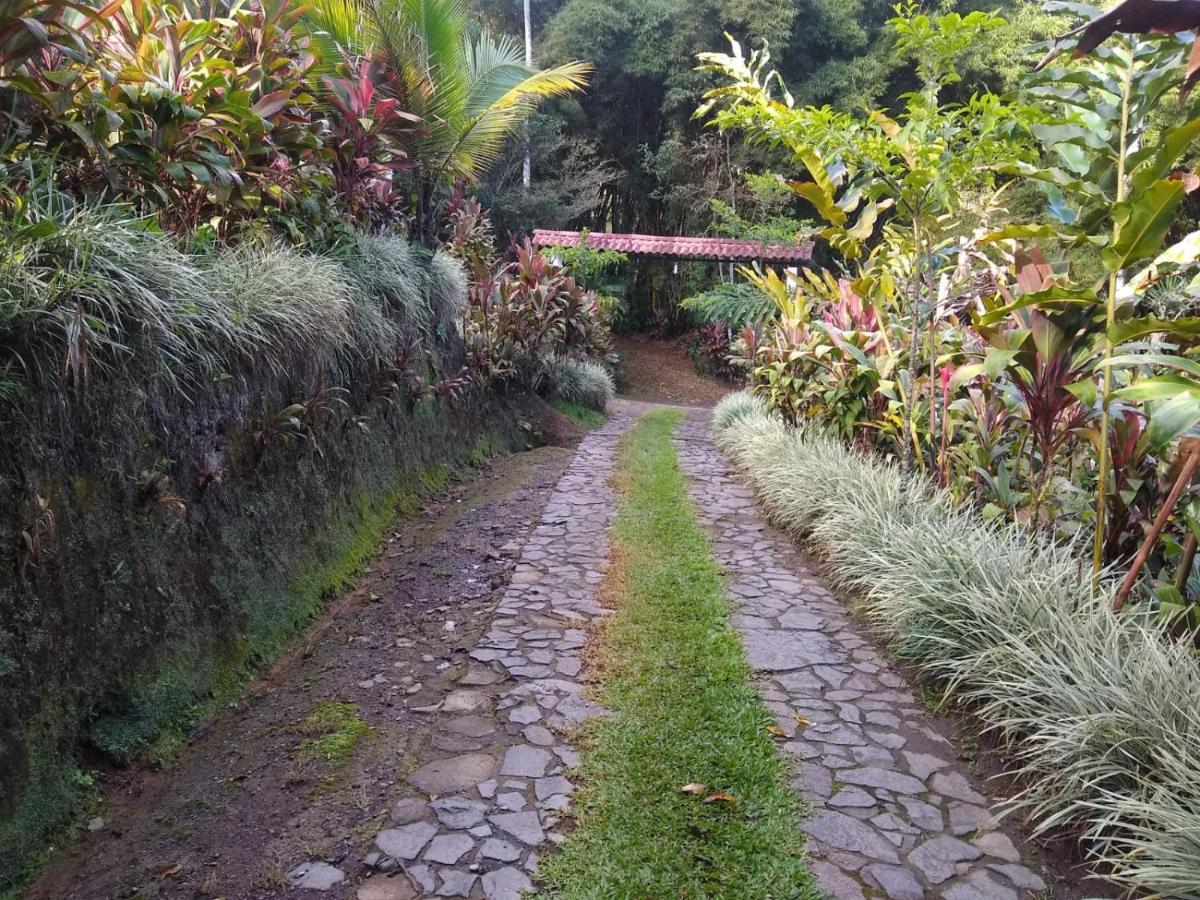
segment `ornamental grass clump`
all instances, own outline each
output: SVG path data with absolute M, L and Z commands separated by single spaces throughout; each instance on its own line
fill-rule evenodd
M 615 386 L 611 375 L 605 367 L 595 362 L 577 360 L 567 357 L 554 357 L 546 363 L 546 376 L 550 386 L 551 399 L 583 406 L 603 412 L 615 394 Z
M 0 214 L 0 403 L 13 404 L 28 396 L 48 396 L 106 375 L 148 382 L 190 395 L 227 376 L 263 374 L 286 379 L 349 383 L 365 369 L 391 365 L 411 340 L 428 340 L 434 306 L 443 318 L 460 312 L 466 292 L 461 266 L 447 256 L 422 257 L 400 238 L 359 234 L 328 256 L 312 255 L 282 244 L 228 246 L 200 253 L 186 253 L 173 238 L 123 204 L 77 203 L 39 183 L 19 205 Z
M 350 290 L 341 267 L 331 259 L 303 254 L 282 244 L 263 247 L 243 246 L 222 250 L 213 257 L 205 272 L 209 287 L 229 316 L 237 323 L 234 348 L 242 354 L 242 364 L 263 363 L 276 374 L 305 372 L 313 368 L 323 372 L 336 372 L 339 354 L 359 349 L 351 346 L 351 313 Z
M 92 372 L 148 362 L 148 375 L 173 381 L 215 365 L 208 336 L 227 334 L 230 324 L 213 305 L 202 275 L 187 256 L 175 248 L 171 240 L 125 206 L 94 203 L 77 204 L 60 194 L 39 190 L 27 197 L 20 214 L 0 217 L 0 345 L 28 376 L 43 384 L 80 383 Z
M 726 395 L 715 407 L 712 416 L 712 426 L 715 432 L 722 432 L 752 415 L 761 415 L 766 413 L 766 405 L 760 398 L 748 391 L 738 391 Z
M 356 298 L 365 298 L 378 303 L 384 303 L 401 320 L 420 330 L 429 325 L 430 305 L 426 295 L 427 285 L 427 268 L 418 258 L 411 245 L 396 236 L 357 233 L 352 242 L 335 250 L 335 257 L 343 266 L 352 291 Z
M 433 323 L 445 325 L 455 322 L 461 318 L 468 302 L 468 276 L 462 262 L 449 253 L 438 250 L 429 262 L 429 300 Z
M 715 438 L 750 482 L 773 521 L 812 544 L 829 560 L 836 582 L 862 596 L 864 613 L 895 641 L 896 652 L 940 681 L 948 694 L 969 705 L 1008 746 L 1021 790 L 1002 806 L 1026 814 L 1040 831 L 1062 827 L 1077 829 L 1105 871 L 1123 883 L 1171 896 L 1200 896 L 1200 673 L 1189 644 L 1170 639 L 1148 616 L 1111 612 L 1111 584 L 1094 597 L 1084 547 L 1061 544 L 1018 525 L 984 521 L 974 509 L 958 504 L 920 480 L 905 481 L 898 467 L 848 450 L 840 441 L 786 425 L 741 396 L 724 400 L 714 416 Z

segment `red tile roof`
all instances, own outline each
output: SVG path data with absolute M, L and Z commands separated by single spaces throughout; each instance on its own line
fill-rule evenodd
M 779 245 L 764 245 L 760 241 L 714 237 L 658 236 L 651 235 L 587 232 L 587 246 L 596 249 L 614 250 L 631 255 L 695 260 L 756 261 L 787 263 L 799 263 L 811 259 L 812 242 L 789 246 Z M 575 247 L 580 245 L 582 232 L 537 229 L 533 235 L 533 243 L 541 247 L 560 246 Z

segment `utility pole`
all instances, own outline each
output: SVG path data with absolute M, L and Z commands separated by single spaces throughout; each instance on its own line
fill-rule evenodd
M 531 0 L 523 0 L 524 14 L 525 60 L 526 66 L 531 69 L 533 65 L 531 19 Z M 531 184 L 531 158 L 530 139 L 528 122 L 526 122 L 524 130 L 525 152 L 523 167 L 523 185 L 527 190 Z

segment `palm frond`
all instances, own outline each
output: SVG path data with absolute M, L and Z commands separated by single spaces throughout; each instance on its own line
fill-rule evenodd
M 363 26 L 365 4 L 359 0 L 311 0 L 305 6 L 303 21 L 322 60 L 345 60 L 347 56 L 362 57 L 371 45 L 372 35 Z
M 493 161 L 502 149 L 506 140 L 536 108 L 543 99 L 572 93 L 585 87 L 592 68 L 589 64 L 574 62 L 529 75 L 503 92 L 498 98 L 473 114 L 465 121 L 453 150 L 445 159 L 442 168 L 464 178 L 474 178 Z

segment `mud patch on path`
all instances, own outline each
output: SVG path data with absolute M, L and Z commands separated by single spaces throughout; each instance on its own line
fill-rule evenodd
M 470 482 L 454 488 L 415 517 L 398 523 L 380 557 L 355 588 L 335 602 L 314 626 L 229 712 L 195 733 L 179 761 L 166 771 L 142 769 L 101 773 L 106 801 L 92 830 L 76 849 L 51 863 L 26 896 L 31 900 L 111 900 L 115 898 L 297 898 L 319 896 L 289 885 L 288 874 L 301 863 L 318 859 L 344 870 L 349 880 L 319 897 L 352 897 L 360 863 L 413 765 L 413 751 L 429 741 L 430 713 L 466 668 L 467 654 L 491 620 L 491 611 L 530 530 L 571 457 L 570 449 L 548 447 L 495 461 Z

